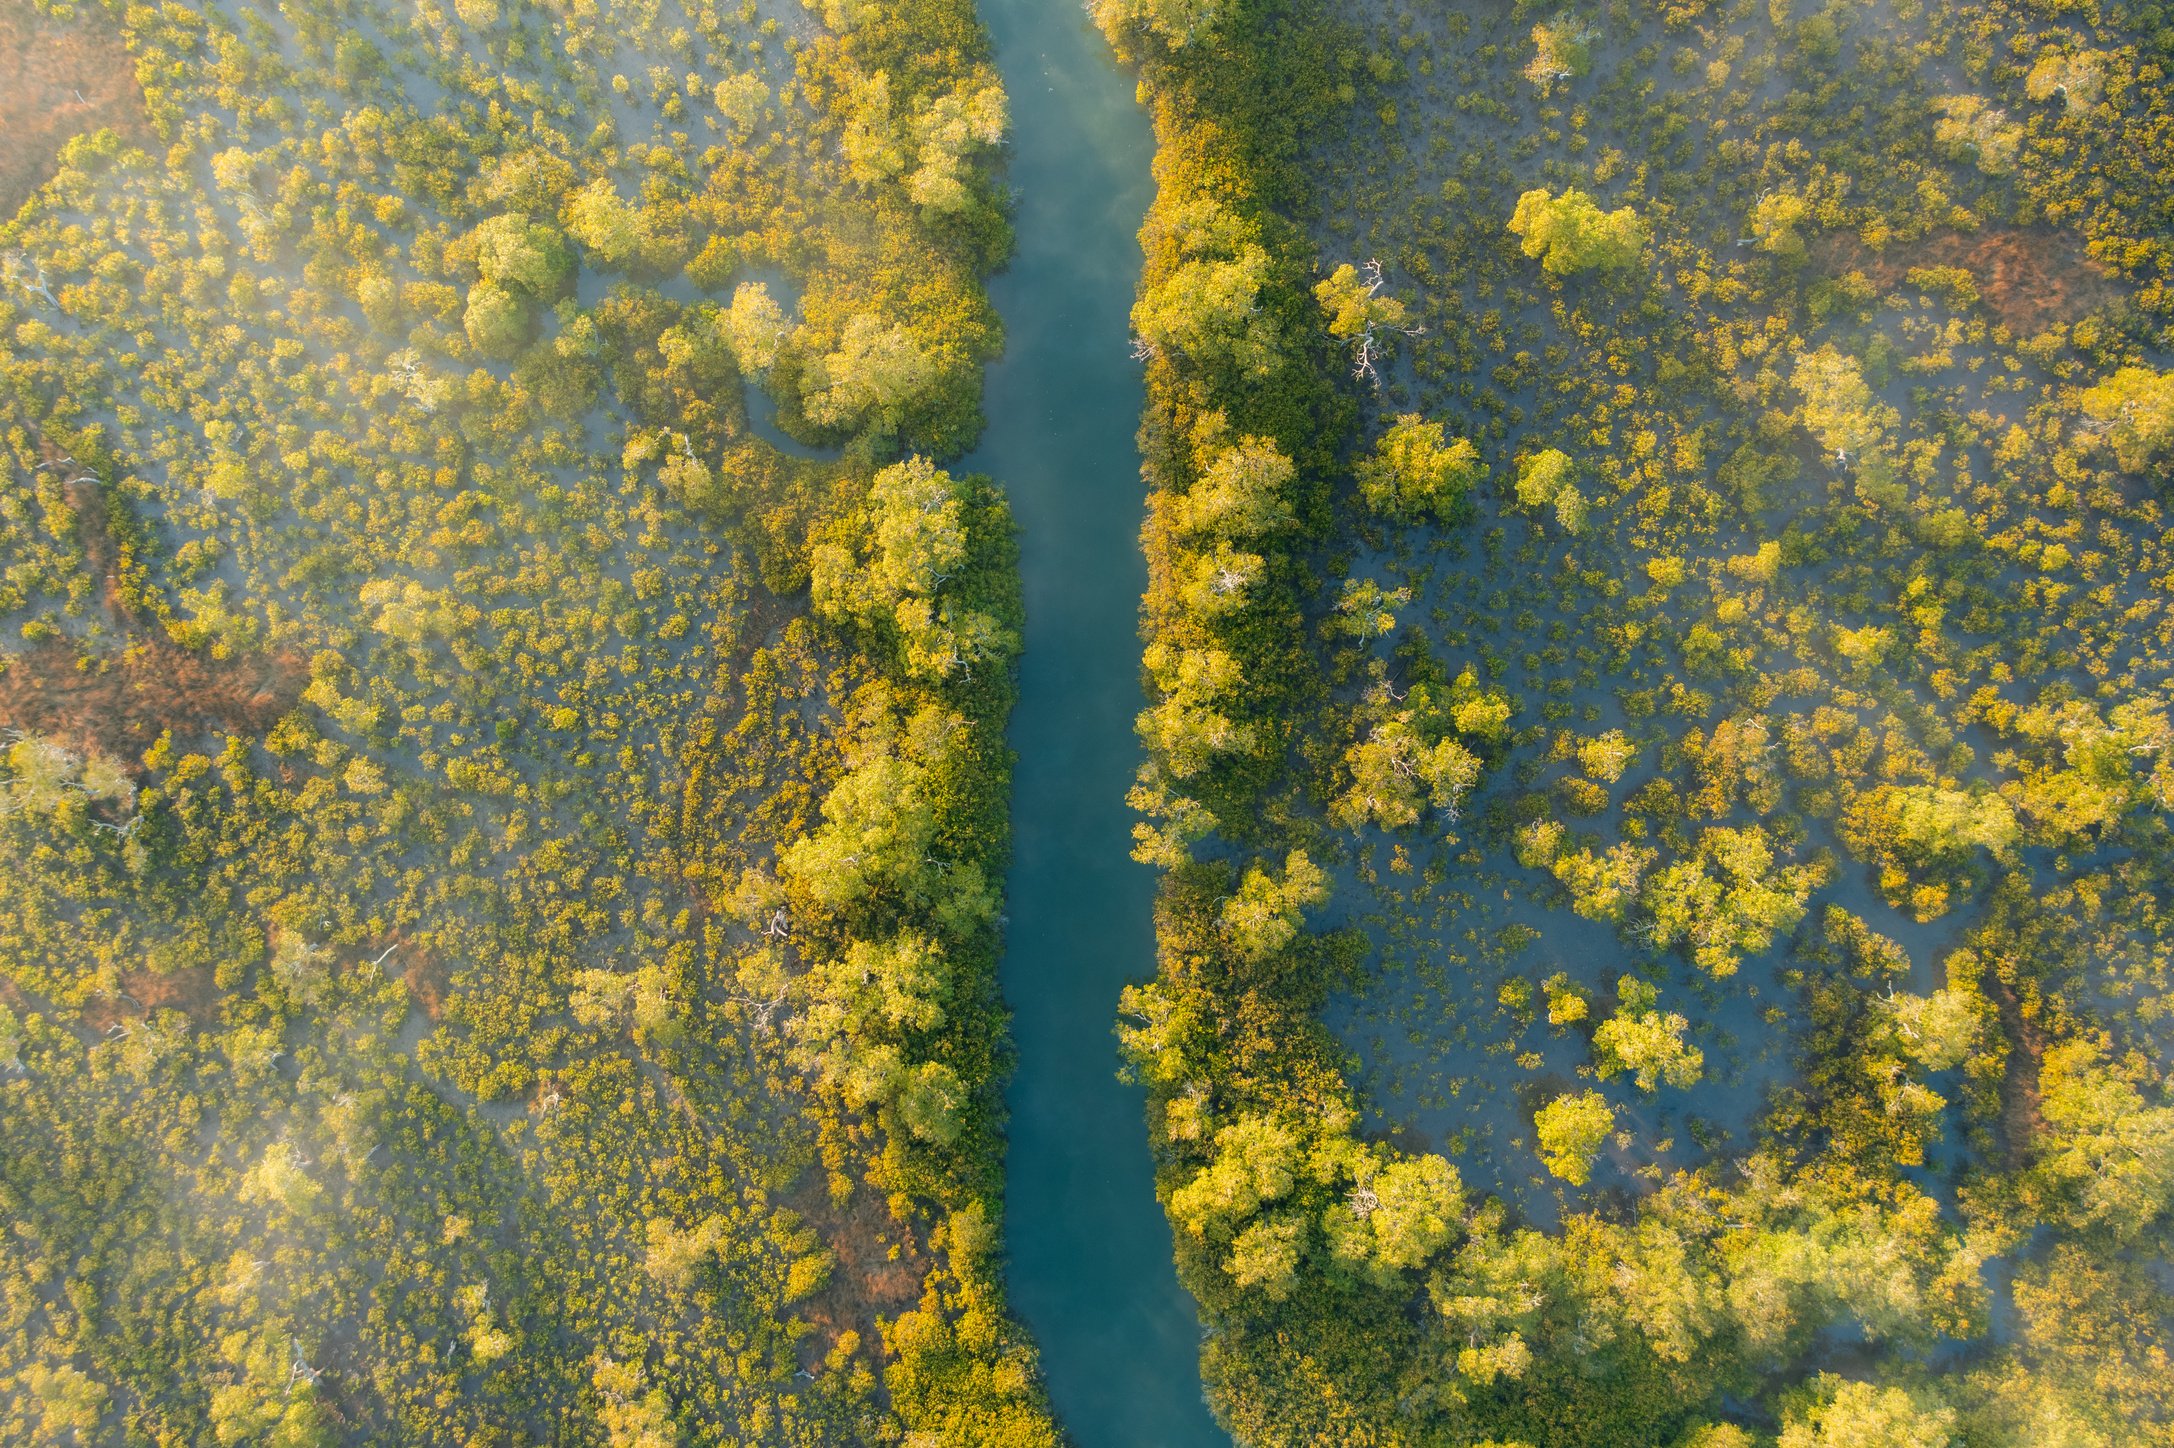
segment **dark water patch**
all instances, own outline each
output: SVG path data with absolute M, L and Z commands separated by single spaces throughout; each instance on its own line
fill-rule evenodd
M 1120 1084 L 1114 1026 L 1120 989 L 1154 970 L 1153 873 L 1129 861 L 1131 818 L 1123 801 L 1140 755 L 1131 720 L 1141 705 L 1136 624 L 1147 572 L 1137 544 L 1144 499 L 1134 438 L 1143 401 L 1139 369 L 1129 356 L 1127 318 L 1142 258 L 1134 236 L 1149 200 L 1152 138 L 1131 89 L 1077 5 L 995 0 L 981 6 L 1012 107 L 1016 253 L 989 290 L 1006 327 L 1007 351 L 986 372 L 987 432 L 962 469 L 986 472 L 1005 486 L 1019 529 L 1026 641 L 1009 737 L 1016 754 L 1003 985 L 1018 1062 L 1008 1090 L 1007 1279 L 1013 1304 L 1038 1342 L 1051 1399 L 1080 1448 L 1202 1448 L 1227 1442 L 1201 1402 L 1198 1317 L 1173 1272 L 1171 1232 L 1155 1198 L 1140 1089 Z
M 1338 902 L 1346 922 L 1360 925 L 1375 943 L 1378 965 L 1364 989 L 1333 996 L 1323 1019 L 1351 1054 L 1347 1065 L 1364 1088 L 1369 1126 L 1450 1156 L 1473 1189 L 1498 1194 L 1536 1224 L 1553 1225 L 1563 1204 L 1614 1192 L 1643 1192 L 1667 1172 L 1748 1147 L 1771 1090 L 1793 1079 L 1794 1038 L 1786 1022 L 1791 995 L 1779 977 L 1780 953 L 1749 961 L 1718 983 L 1677 960 L 1655 963 L 1610 927 L 1543 900 L 1544 891 L 1497 868 L 1451 869 L 1438 887 L 1422 876 L 1405 885 L 1378 863 L 1375 886 L 1345 884 Z M 1611 1012 L 1619 980 L 1626 975 L 1657 979 L 1663 1008 L 1691 1021 L 1685 1039 L 1705 1055 L 1703 1078 L 1694 1086 L 1640 1091 L 1624 1075 L 1603 1082 L 1592 1074 L 1591 1032 Z M 1547 1175 L 1533 1146 L 1533 1115 L 1557 1094 L 1596 1089 L 1616 1109 L 1619 1140 L 1606 1145 L 1587 1189 L 1570 1189 Z M 1550 1024 L 1546 984 L 1569 984 L 1590 1003 L 1584 1020 Z M 1394 845 L 1382 836 L 1370 852 L 1378 862 Z

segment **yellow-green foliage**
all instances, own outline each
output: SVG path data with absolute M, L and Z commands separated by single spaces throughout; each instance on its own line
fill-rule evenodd
M 2170 1395 L 2154 1364 L 2165 1291 L 2137 1265 L 2165 1239 L 2173 787 L 2161 363 L 2172 338 L 2163 217 L 2174 135 L 2148 82 L 2164 38 L 2142 12 L 2058 18 L 2011 0 L 1940 0 L 1885 12 L 1678 3 L 1554 16 L 1291 1 L 1231 9 L 1181 47 L 1138 47 L 1161 150 L 1143 299 L 1207 254 L 1180 241 L 1179 218 L 1219 219 L 1225 263 L 1252 241 L 1245 355 L 1160 348 L 1148 362 L 1148 675 L 1174 728 L 1147 728 L 1141 854 L 1164 867 L 1157 980 L 1128 994 L 1127 1057 L 1142 1082 L 1180 1269 L 1213 1328 L 1202 1358 L 1212 1399 L 1241 1442 L 1624 1444 L 2166 1442 Z M 1413 1268 L 1357 1272 L 1335 1245 L 1361 1206 L 1355 1152 L 1382 1170 L 1439 1153 L 1458 1181 L 1458 1219 Z M 1293 467 L 1243 538 L 1189 530 L 1211 434 L 1270 438 Z M 1298 849 L 1337 879 L 1333 898 L 1272 951 L 1237 949 L 1224 910 Z M 1456 509 L 1429 508 L 1409 482 L 1462 437 Z M 1396 353 L 1345 381 L 1354 345 L 1390 324 Z M 2007 1339 L 1991 1339 L 1993 1285 L 2015 1283 Z M 1836 1329 L 1852 1337 L 1850 1377 L 1824 1376 Z M 2015 285 L 2018 260 L 2060 283 Z
M 1018 596 L 1008 514 L 993 484 L 941 469 L 979 429 L 978 369 L 998 340 L 980 278 L 1009 245 L 990 162 L 1005 106 L 970 6 L 950 0 L 843 6 L 781 26 L 746 10 L 456 4 L 107 7 L 137 64 L 156 146 L 82 136 L 0 239 L 0 625 L 47 651 L 5 662 L 119 698 L 7 742 L 0 807 L 0 1202 L 0 1438 L 12 1442 L 1055 1443 L 1030 1349 L 1006 1316 L 996 1267 L 1002 1017 L 993 990 Z M 899 165 L 871 176 L 837 159 L 876 90 Z M 755 434 L 747 386 L 769 389 L 782 427 L 835 459 L 790 458 Z

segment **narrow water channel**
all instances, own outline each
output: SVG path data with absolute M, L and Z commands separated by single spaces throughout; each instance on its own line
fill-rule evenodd
M 1137 617 L 1146 574 L 1137 539 L 1144 504 L 1134 440 L 1142 401 L 1138 368 L 1129 356 L 1127 318 L 1140 263 L 1136 233 L 1150 196 L 1151 133 L 1130 86 L 1075 0 L 982 0 L 1013 111 L 1012 183 L 1019 195 L 1016 257 L 990 289 L 1008 329 L 1005 355 L 987 373 L 987 432 L 966 467 L 992 474 L 1008 491 L 1019 528 L 1027 620 L 1019 699 L 1012 717 L 1014 860 L 1008 884 L 1008 941 L 1002 976 L 1018 1058 L 1009 1098 L 1007 1233 L 1011 1300 L 1039 1343 L 1052 1400 L 1078 1448 L 1188 1448 L 1228 1444 L 1200 1400 L 1197 1315 L 1172 1270 L 1170 1232 L 1154 1197 L 1140 1091 L 1119 1084 L 1113 1025 L 1120 986 L 1152 971 L 1152 873 L 1128 860 L 1130 819 L 1123 801 L 1139 756 L 1131 721 L 1140 706 Z

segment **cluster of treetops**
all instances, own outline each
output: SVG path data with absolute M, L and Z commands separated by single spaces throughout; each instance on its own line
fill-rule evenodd
M 2174 787 L 2163 482 L 2174 448 L 2165 266 L 2171 128 L 2159 82 L 2173 38 L 2150 6 L 1705 4 L 1512 7 L 1487 17 L 1278 0 L 1102 0 L 1094 14 L 1139 72 L 1160 145 L 1134 328 L 1147 368 L 1148 555 L 1138 857 L 1162 867 L 1156 979 L 1127 993 L 1121 1039 L 1141 1081 L 1180 1273 L 1203 1307 L 1210 1401 L 1243 1444 L 2099 1446 L 2174 1439 L 2164 1359 L 2174 1307 L 2160 1273 L 2174 1197 L 2174 1108 L 2166 1105 Z M 1315 927 L 1379 844 L 1495 880 L 1620 933 L 1605 992 L 1549 982 L 1550 1024 L 1588 1037 L 1589 1081 L 1529 1099 L 1531 1155 L 1562 1186 L 1561 1220 L 1546 1231 L 1449 1159 L 1360 1130 L 1365 1107 L 1322 1005 L 1369 982 L 1367 934 Z M 1727 982 L 1773 958 L 1793 991 L 1769 1045 L 1793 1067 L 1750 1143 L 1607 1191 L 1585 1190 L 1628 1126 L 1620 1104 L 1694 1086 L 1703 1067 L 1670 981 Z M 2026 227 L 2078 232 L 2118 295 L 2080 318 L 2024 325 L 1967 266 L 1909 264 L 1945 236 Z M 1458 614 L 1469 537 L 1526 574 Z M 1944 926 L 1919 960 L 1866 919 Z M 1959 1180 L 1920 1169 L 1948 1133 L 1967 1145 Z M 1838 903 L 1844 880 L 1866 881 L 1875 909 Z
M 0 229 L 0 695 L 9 700 L 0 821 L 0 1440 L 52 1444 L 1055 1444 L 1030 1348 L 1005 1313 L 996 1263 L 1004 1023 L 994 987 L 1018 592 L 1008 514 L 994 485 L 940 467 L 979 431 L 979 368 L 1001 339 L 979 280 L 1010 245 L 992 164 L 1007 118 L 983 31 L 964 0 L 831 1 L 811 8 L 512 0 L 122 5 L 48 9 L 120 36 L 142 89 L 146 145 L 104 131 L 69 143 L 53 180 Z

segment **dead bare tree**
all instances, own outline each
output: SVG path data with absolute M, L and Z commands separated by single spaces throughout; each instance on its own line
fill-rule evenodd
M 1379 334 L 1386 332 L 1408 337 L 1420 335 L 1426 329 L 1421 325 L 1403 325 L 1376 318 L 1369 307 L 1362 330 L 1354 342 L 1354 379 L 1367 381 L 1378 388 L 1380 384 L 1377 364 L 1384 347 Z M 1370 302 L 1384 285 L 1383 267 L 1377 259 L 1370 259 L 1359 271 L 1366 284 L 1364 296 Z
M 56 310 L 60 310 L 59 305 L 49 287 L 40 262 L 27 256 L 19 250 L 11 250 L 0 255 L 0 281 L 31 295 L 39 297 Z
M 781 985 L 773 995 L 767 998 L 744 994 L 735 994 L 725 997 L 728 1001 L 742 1006 L 750 1011 L 754 1028 L 759 1033 L 766 1033 L 772 1029 L 778 1012 L 783 1008 L 788 998 L 788 987 Z
M 291 1339 L 291 1360 L 287 1391 L 291 1393 L 298 1384 L 314 1386 L 325 1370 L 311 1367 L 304 1354 L 298 1339 Z

